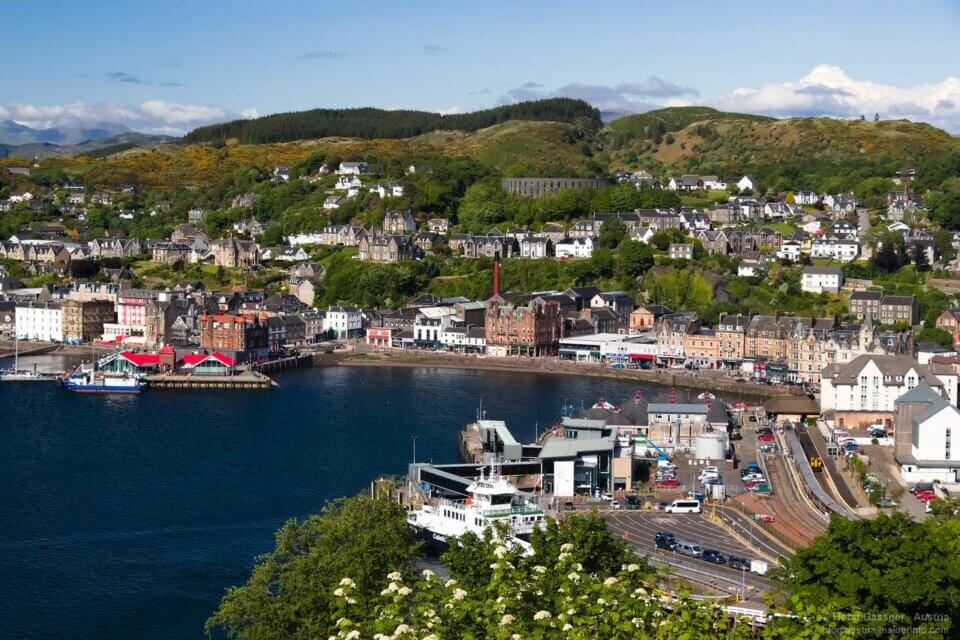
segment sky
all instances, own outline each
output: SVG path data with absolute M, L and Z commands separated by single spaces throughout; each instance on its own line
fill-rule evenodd
M 583 98 L 604 111 L 642 111 L 664 106 L 697 104 L 778 116 L 815 115 L 912 119 L 960 133 L 960 3 L 934 0 L 912 3 L 872 0 L 781 2 L 770 0 L 655 2 L 642 0 L 597 2 L 537 1 L 430 2 L 257 0 L 114 2 L 2 2 L 0 8 L 5 53 L 0 68 L 0 117 L 36 128 L 118 123 L 140 131 L 178 135 L 204 123 L 319 107 L 411 108 L 448 113 L 470 111 L 521 100 L 560 95 Z

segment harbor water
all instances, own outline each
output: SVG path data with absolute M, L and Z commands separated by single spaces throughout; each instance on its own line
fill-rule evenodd
M 377 474 L 402 474 L 412 458 L 414 438 L 419 461 L 456 462 L 458 429 L 473 419 L 481 397 L 489 418 L 505 419 L 519 440 L 526 440 L 557 419 L 562 403 L 591 405 L 599 396 L 618 403 L 638 390 L 635 383 L 568 376 L 426 368 L 334 367 L 285 372 L 277 376 L 279 388 L 260 392 L 179 392 L 154 390 L 131 396 L 92 396 L 71 394 L 52 383 L 0 383 L 0 638 L 123 639 L 203 638 L 202 625 L 227 587 L 245 581 L 257 555 L 273 548 L 273 533 L 286 519 L 314 514 L 330 499 L 363 491 Z M 63 370 L 69 363 L 41 355 L 39 368 Z M 647 398 L 666 398 L 666 389 L 644 388 Z

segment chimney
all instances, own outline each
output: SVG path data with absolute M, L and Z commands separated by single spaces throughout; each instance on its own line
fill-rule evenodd
M 500 295 L 500 264 L 499 257 L 497 255 L 494 259 L 493 270 L 492 297 Z

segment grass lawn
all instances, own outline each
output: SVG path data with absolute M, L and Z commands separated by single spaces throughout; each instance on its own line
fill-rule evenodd
M 784 235 L 788 235 L 797 230 L 796 226 L 788 222 L 781 222 L 777 223 L 767 223 L 759 226 L 774 230 Z

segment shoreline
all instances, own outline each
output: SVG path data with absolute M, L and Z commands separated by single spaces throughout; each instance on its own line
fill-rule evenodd
M 425 367 L 541 374 L 582 376 L 638 382 L 686 389 L 710 391 L 763 399 L 796 395 L 783 388 L 689 373 L 678 374 L 663 370 L 617 369 L 590 364 L 513 358 L 469 357 L 454 355 L 415 354 L 410 352 L 399 354 L 377 352 L 364 354 L 338 354 L 330 361 L 323 359 L 315 361 L 318 366 L 396 367 L 403 368 Z

